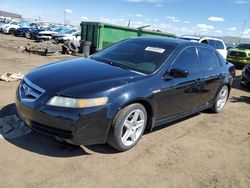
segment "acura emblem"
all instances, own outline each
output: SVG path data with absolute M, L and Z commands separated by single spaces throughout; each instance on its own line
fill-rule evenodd
M 30 95 L 31 89 L 27 87 L 26 87 L 24 91 L 25 96 L 26 96 Z

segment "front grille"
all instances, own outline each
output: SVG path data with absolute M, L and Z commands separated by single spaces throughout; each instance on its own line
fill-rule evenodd
M 230 56 L 241 57 L 246 57 L 247 56 L 245 52 L 241 52 L 233 51 L 229 53 Z
M 27 79 L 24 78 L 24 79 L 21 84 L 19 89 L 19 93 L 20 97 L 22 100 L 26 100 L 33 101 L 40 97 L 45 91 L 45 90 L 39 87 L 32 83 Z

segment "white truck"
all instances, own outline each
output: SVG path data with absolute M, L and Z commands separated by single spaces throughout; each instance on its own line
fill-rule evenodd
M 210 37 L 203 37 L 187 36 L 182 36 L 178 38 L 180 39 L 189 40 L 195 42 L 204 43 L 212 46 L 213 47 L 226 59 L 227 55 L 228 52 L 225 44 L 221 39 Z

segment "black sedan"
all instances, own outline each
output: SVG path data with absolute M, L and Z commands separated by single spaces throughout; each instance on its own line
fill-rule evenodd
M 241 78 L 241 83 L 242 85 L 250 88 L 250 64 L 248 64 L 243 68 Z
M 81 145 L 108 143 L 118 150 L 125 151 L 135 146 L 146 129 L 151 130 L 155 127 L 206 109 L 210 109 L 217 114 L 222 110 L 227 101 L 235 74 L 234 66 L 226 61 L 218 52 L 208 45 L 176 39 L 156 38 L 136 38 L 123 41 L 105 49 L 86 59 L 78 58 L 45 65 L 28 73 L 18 87 L 16 95 L 16 104 L 20 117 L 33 129 L 39 132 L 61 138 L 70 143 Z

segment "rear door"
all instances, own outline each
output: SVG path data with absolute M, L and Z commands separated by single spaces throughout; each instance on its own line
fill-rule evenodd
M 219 88 L 223 78 L 223 75 L 221 71 L 221 65 L 218 57 L 215 51 L 214 50 L 203 47 L 199 47 L 198 50 L 199 58 L 201 66 L 202 78 L 201 82 L 202 87 L 200 89 L 201 96 L 200 96 L 203 103 L 205 104 L 210 101 L 214 98 L 218 89 Z

